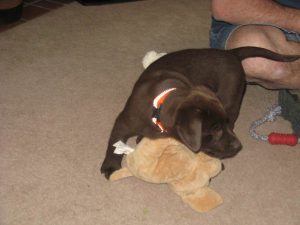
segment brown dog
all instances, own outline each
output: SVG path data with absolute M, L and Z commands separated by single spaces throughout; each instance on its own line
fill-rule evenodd
M 123 110 L 116 119 L 109 141 L 105 159 L 100 170 L 108 179 L 112 172 L 121 167 L 122 155 L 114 154 L 113 144 L 120 140 L 125 142 L 132 136 L 145 136 L 150 138 L 167 137 L 173 137 L 182 142 L 194 152 L 203 151 L 212 156 L 220 158 L 233 157 L 242 147 L 233 130 L 234 124 L 238 116 L 246 84 L 244 71 L 241 64 L 242 60 L 249 57 L 263 57 L 274 60 L 286 62 L 297 60 L 300 56 L 283 56 L 265 49 L 253 47 L 244 47 L 231 50 L 203 49 L 189 49 L 167 54 L 150 65 L 141 75 L 137 81 L 129 98 Z

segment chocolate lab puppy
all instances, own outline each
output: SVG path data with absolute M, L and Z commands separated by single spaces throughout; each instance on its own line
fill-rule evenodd
M 265 49 L 253 47 L 244 47 L 230 50 L 204 49 L 192 49 L 173 52 L 162 57 L 150 65 L 141 75 L 137 81 L 129 98 L 123 110 L 116 119 L 109 141 L 105 159 L 100 170 L 108 179 L 113 172 L 121 167 L 122 155 L 114 154 L 113 144 L 120 140 L 125 142 L 132 136 L 145 136 L 150 138 L 167 137 L 174 137 L 186 145 L 194 152 L 203 151 L 214 157 L 223 158 L 234 156 L 243 147 L 233 131 L 234 124 L 237 119 L 246 84 L 244 71 L 241 62 L 244 58 L 253 57 L 262 57 L 283 62 L 296 60 L 300 56 L 283 56 Z

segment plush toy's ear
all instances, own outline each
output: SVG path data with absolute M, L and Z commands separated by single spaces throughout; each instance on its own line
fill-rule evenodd
M 190 148 L 192 151 L 197 152 L 200 150 L 201 142 L 201 136 L 202 124 L 201 120 L 197 114 L 197 113 L 193 112 L 193 109 L 184 109 L 186 110 L 181 110 L 177 118 L 177 127 L 176 125 L 177 132 L 180 138 L 186 146 Z

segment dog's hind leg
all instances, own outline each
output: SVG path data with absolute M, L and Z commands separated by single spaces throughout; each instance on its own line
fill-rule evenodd
M 239 62 L 237 66 L 235 67 L 239 69 L 238 71 L 226 71 L 226 77 L 228 82 L 222 83 L 219 87 L 219 91 L 218 89 L 217 95 L 222 103 L 223 103 L 224 108 L 228 116 L 230 128 L 233 129 L 236 121 L 238 117 L 242 101 L 246 87 L 245 75 L 241 65 Z M 228 88 L 228 84 L 230 84 L 230 88 Z

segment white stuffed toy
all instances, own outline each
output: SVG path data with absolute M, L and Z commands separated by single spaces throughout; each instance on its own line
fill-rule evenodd
M 151 51 L 147 52 L 142 61 L 142 63 L 145 70 L 150 64 L 151 64 L 158 59 L 167 54 L 168 53 L 158 53 L 154 51 Z

